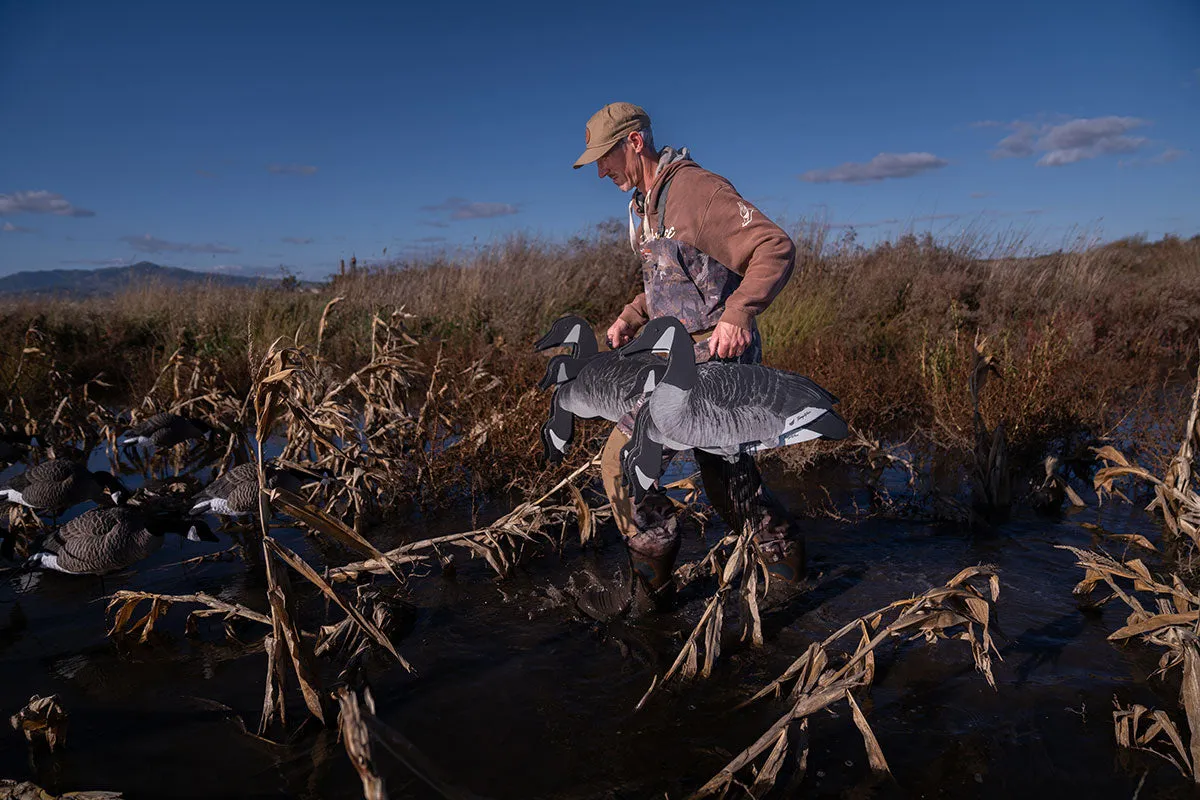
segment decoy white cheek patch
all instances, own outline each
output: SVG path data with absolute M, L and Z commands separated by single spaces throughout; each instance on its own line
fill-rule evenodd
M 575 325 L 563 340 L 563 344 L 576 344 L 579 342 L 580 330 L 580 325 Z
M 634 470 L 639 483 L 643 489 L 649 489 L 654 484 L 655 479 L 645 474 L 640 467 L 635 465 Z
M 552 429 L 548 429 L 547 432 L 555 448 L 561 452 L 565 450 L 566 440 L 558 436 Z
M 668 328 L 660 337 L 652 349 L 656 351 L 663 351 L 670 352 L 673 343 L 675 332 L 674 328 Z
M 557 382 L 561 383 L 565 382 L 569 380 L 569 377 L 565 365 L 560 363 L 558 373 Z
M 647 377 L 643 390 L 643 393 L 652 393 L 656 387 L 656 380 L 654 372 L 650 372 Z

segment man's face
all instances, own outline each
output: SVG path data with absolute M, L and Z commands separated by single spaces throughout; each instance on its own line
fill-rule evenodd
M 638 161 L 630 139 L 626 137 L 608 152 L 597 160 L 598 176 L 603 179 L 607 177 L 612 179 L 615 185 L 623 192 L 628 192 L 636 185 Z

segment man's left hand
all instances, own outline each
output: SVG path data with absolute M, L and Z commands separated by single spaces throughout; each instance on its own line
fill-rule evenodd
M 718 322 L 709 340 L 709 348 L 710 356 L 724 359 L 738 357 L 748 348 L 752 340 L 752 336 L 750 331 L 726 322 Z

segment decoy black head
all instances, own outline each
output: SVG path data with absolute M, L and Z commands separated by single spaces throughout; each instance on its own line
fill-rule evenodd
M 636 353 L 649 351 L 671 353 L 677 345 L 677 340 L 689 339 L 687 350 L 691 346 L 690 337 L 681 322 L 676 317 L 658 317 L 647 322 L 635 338 L 619 349 L 619 353 L 623 357 Z
M 186 534 L 186 538 L 190 541 L 219 542 L 219 538 L 214 534 L 205 520 L 198 518 L 186 520 L 189 523 Z
M 535 351 L 541 351 L 559 346 L 574 345 L 576 357 L 589 357 L 598 352 L 594 333 L 589 323 L 581 317 L 571 314 L 559 317 L 548 332 L 535 343 Z
M 652 393 L 661 381 L 668 365 L 664 362 L 660 364 L 647 364 L 639 370 L 632 384 L 632 388 L 625 400 L 635 401 L 643 395 Z
M 131 494 L 121 481 L 108 471 L 98 471 L 90 473 L 103 492 L 109 496 L 114 505 L 123 505 L 129 498 Z
M 630 440 L 620 452 L 622 474 L 634 502 L 639 504 L 661 475 L 663 463 L 663 446 L 649 437 L 649 424 L 651 420 L 649 409 L 643 407 L 635 416 L 633 432 Z
M 576 378 L 583 362 L 578 359 L 566 354 L 559 354 L 550 358 L 548 362 L 546 372 L 538 385 L 540 389 L 544 390 L 556 385 L 565 383 Z
M 543 445 L 543 453 L 546 460 L 549 464 L 558 464 L 564 459 L 564 453 L 556 447 L 551 437 L 550 425 L 553 421 L 546 421 L 540 430 L 540 434 Z

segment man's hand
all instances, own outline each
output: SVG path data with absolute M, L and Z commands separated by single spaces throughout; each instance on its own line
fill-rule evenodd
M 740 356 L 750 346 L 752 339 L 752 335 L 750 331 L 726 322 L 718 322 L 708 341 L 710 356 L 724 359 Z
M 609 328 L 606 335 L 607 342 L 612 349 L 616 349 L 630 341 L 633 337 L 636 330 L 634 326 L 619 317 Z

